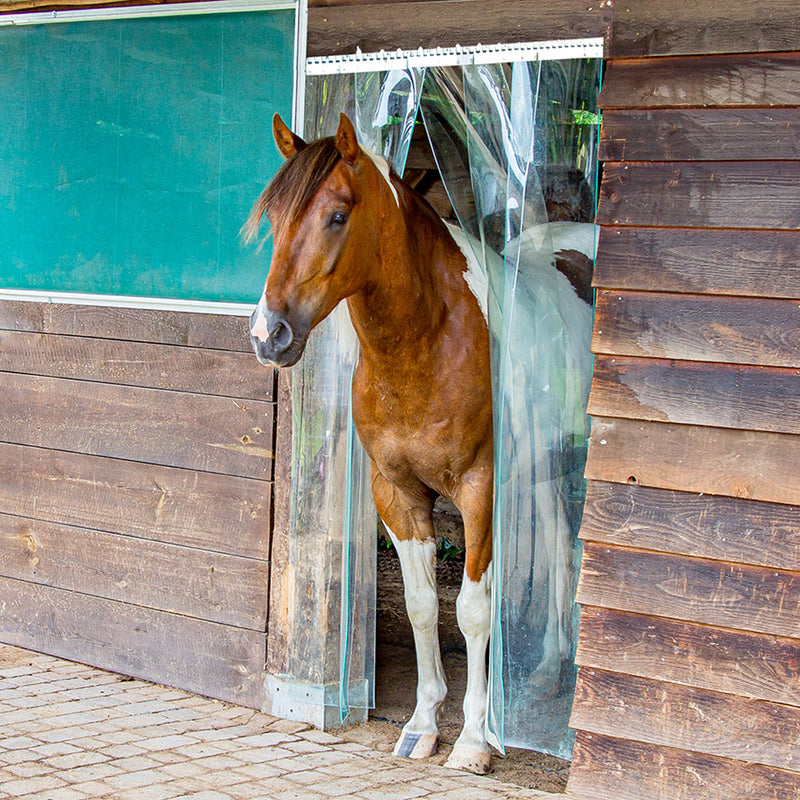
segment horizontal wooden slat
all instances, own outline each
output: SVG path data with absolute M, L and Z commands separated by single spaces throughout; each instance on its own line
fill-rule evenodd
M 235 626 L 264 631 L 266 623 L 267 579 L 268 570 L 266 561 L 244 558 L 12 516 L 0 513 L 0 576 L 17 579 Z
M 603 115 L 598 158 L 604 161 L 675 161 L 775 160 L 800 158 L 800 117 L 796 108 L 782 109 L 707 109 L 607 110 Z
M 586 470 L 586 478 L 619 483 L 635 483 L 652 487 L 713 494 L 800 505 L 800 472 L 796 469 L 800 459 L 800 437 L 794 435 L 745 431 L 618 419 L 594 418 Z
M 589 4 L 566 0 L 555 0 L 545 5 L 533 5 L 525 0 L 441 0 L 437 2 L 404 2 L 308 8 L 308 56 L 321 56 L 355 52 L 358 46 L 365 52 L 401 49 L 518 42 L 605 36 L 610 23 L 611 7 L 603 3 Z
M 786 229 L 800 229 L 800 161 L 743 161 L 739 162 L 646 162 L 628 163 L 606 162 L 597 215 L 597 223 L 613 225 Z
M 124 674 L 188 690 L 252 708 L 260 708 L 266 642 L 264 633 L 199 620 L 16 580 L 0 578 L 0 641 L 17 646 L 88 664 Z
M 578 673 L 570 726 L 592 733 L 677 748 L 685 748 L 696 752 L 791 770 L 800 769 L 800 754 L 796 745 L 800 738 L 800 709 L 788 706 L 594 669 L 581 668 Z
M 67 336 L 0 330 L 0 371 L 4 371 L 75 379 L 259 400 L 272 400 L 274 387 L 274 373 L 260 365 L 252 353 L 247 353 L 72 336 Z
M 583 540 L 783 569 L 796 569 L 800 561 L 800 507 L 772 504 L 740 499 L 663 490 L 634 485 L 613 484 L 590 480 L 582 517 L 581 536 Z
M 0 439 L 14 444 L 26 444 L 157 464 L 264 479 L 271 477 L 274 404 L 255 400 L 240 401 L 204 395 L 4 373 L 1 377 Z
M 609 55 L 614 58 L 627 56 L 692 54 L 699 53 L 744 53 L 792 50 L 797 48 L 800 37 L 800 23 L 794 7 L 783 0 L 705 0 L 701 3 L 693 3 L 682 0 L 635 0 L 635 2 L 614 3 L 614 21 L 609 46 Z
M 595 322 L 591 349 L 598 354 L 620 355 L 800 368 L 800 303 L 788 300 L 752 298 L 716 297 L 698 295 L 601 290 L 596 293 Z
M 800 641 L 792 638 L 743 632 L 613 610 L 583 606 L 576 659 L 580 666 L 606 670 L 800 707 Z
M 706 800 L 796 800 L 800 797 L 800 781 L 796 773 L 675 749 L 580 732 L 577 738 L 567 791 L 570 800 Z
M 800 434 L 800 370 L 796 369 L 735 365 L 598 355 L 595 359 L 592 385 L 588 408 L 590 415 L 620 417 Z
M 146 342 L 246 352 L 253 352 L 249 340 L 249 329 L 247 317 L 160 310 L 52 303 L 0 300 L 0 329 Z
M 16 445 L 0 444 L 0 507 L 4 512 L 22 517 L 132 535 L 149 539 L 249 557 L 268 559 L 271 484 L 257 480 L 212 474 Z
M 800 638 L 800 573 L 723 562 L 592 543 L 586 543 L 583 552 L 577 596 L 578 603 L 737 629 Z
M 157 5 L 162 3 L 183 2 L 192 2 L 197 0 L 0 0 L 0 13 L 7 13 L 56 8 L 76 8 L 133 5 Z
M 761 55 L 729 55 L 694 57 L 670 57 L 654 59 L 625 59 L 613 60 L 608 63 L 598 104 L 602 109 L 623 108 L 683 107 L 797 106 L 800 93 L 800 53 L 772 53 Z
M 739 230 L 647 228 L 633 228 L 606 226 L 601 228 L 593 281 L 597 288 L 636 289 L 649 291 L 720 294 L 785 298 L 800 298 L 800 232 Z

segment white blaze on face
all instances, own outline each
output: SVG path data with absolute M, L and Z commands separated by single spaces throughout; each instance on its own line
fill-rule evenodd
M 269 334 L 266 316 L 266 301 L 263 293 L 256 308 L 250 330 L 251 335 L 256 339 L 265 342 L 269 339 Z

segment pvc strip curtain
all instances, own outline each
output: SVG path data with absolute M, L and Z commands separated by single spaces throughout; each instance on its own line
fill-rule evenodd
M 588 274 L 594 254 L 594 199 L 599 61 L 579 59 L 429 69 L 422 98 L 422 114 L 438 165 L 459 221 L 488 272 L 495 445 L 495 483 L 493 575 L 493 626 L 490 655 L 490 692 L 487 725 L 490 741 L 502 751 L 507 744 L 570 757 L 574 738 L 568 724 L 575 682 L 574 654 L 578 627 L 578 606 L 573 602 L 580 558 L 579 529 L 585 490 L 583 475 L 589 429 L 585 411 L 591 374 L 590 345 L 592 318 Z M 565 274 L 570 272 L 578 291 Z
M 575 681 L 574 653 L 578 622 L 574 594 L 580 556 L 578 533 L 584 497 L 583 469 L 589 430 L 585 410 L 590 378 L 591 297 L 585 286 L 579 295 L 564 273 L 585 277 L 594 251 L 593 205 L 595 178 L 599 60 L 572 59 L 348 74 L 309 77 L 306 89 L 306 137 L 333 134 L 342 110 L 354 120 L 362 144 L 387 157 L 402 175 L 418 107 L 456 216 L 488 274 L 491 347 L 495 417 L 494 616 L 490 661 L 489 739 L 498 747 L 520 746 L 569 758 L 573 739 L 567 725 Z M 338 635 L 317 643 L 339 667 L 341 717 L 355 703 L 353 686 L 371 684 L 373 665 L 375 511 L 370 505 L 366 459 L 356 446 L 348 456 L 349 380 L 356 354 L 344 344 L 347 319 L 335 314 L 308 349 L 295 380 L 295 406 L 303 415 L 295 423 L 294 529 L 308 538 L 312 553 L 319 533 L 336 529 L 333 519 L 342 520 L 342 532 L 331 536 L 339 542 L 341 572 L 328 580 L 344 589 Z M 555 256 L 570 251 L 587 254 L 583 262 L 568 264 Z M 334 613 L 335 593 L 330 591 L 327 613 Z M 310 483 L 316 501 L 308 502 Z
M 296 633 L 289 649 L 289 678 L 325 690 L 307 694 L 338 710 L 339 723 L 346 720 L 352 708 L 374 707 L 374 647 L 377 514 L 372 500 L 369 464 L 353 430 L 351 410 L 351 378 L 359 347 L 344 303 L 310 337 L 304 357 L 293 370 L 293 433 L 291 527 L 289 560 L 294 590 L 292 630 Z M 398 70 L 390 72 L 308 78 L 307 82 L 304 138 L 310 140 L 335 134 L 341 112 L 347 113 L 356 126 L 362 145 L 387 158 L 399 173 L 403 170 L 416 115 L 421 74 L 414 71 Z

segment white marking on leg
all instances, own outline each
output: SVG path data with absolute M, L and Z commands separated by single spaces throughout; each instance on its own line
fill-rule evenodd
M 418 677 L 416 709 L 405 727 L 395 750 L 395 754 L 422 757 L 433 754 L 438 740 L 437 714 L 447 692 L 441 660 L 438 636 L 438 601 L 435 576 L 435 540 L 421 541 L 401 541 L 389 530 L 392 541 L 399 555 L 403 577 L 406 608 L 413 629 L 416 649 Z M 419 739 L 419 748 L 414 749 Z
M 262 294 L 252 319 L 250 330 L 251 335 L 256 339 L 266 342 L 269 338 L 269 334 L 266 316 L 266 300 L 264 295 Z
M 448 761 L 449 766 L 481 773 L 487 772 L 490 764 L 489 750 L 484 731 L 486 715 L 487 681 L 485 659 L 491 628 L 491 563 L 479 581 L 471 581 L 465 572 L 456 605 L 458 623 L 467 644 L 467 685 L 463 704 L 464 726 L 454 746 L 453 752 Z

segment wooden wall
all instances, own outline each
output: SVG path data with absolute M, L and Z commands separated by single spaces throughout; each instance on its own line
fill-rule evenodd
M 261 706 L 266 643 L 274 423 L 274 372 L 259 366 L 251 352 L 244 318 L 182 313 L 0 301 L 0 640 L 257 708 Z
M 756 4 L 746 16 L 739 6 L 722 31 L 708 20 L 691 34 L 685 18 L 707 8 L 669 5 L 649 21 L 615 21 L 602 95 L 604 176 L 597 221 L 602 224 L 596 272 L 595 368 L 589 410 L 594 417 L 587 472 L 590 482 L 581 536 L 586 545 L 577 598 L 582 605 L 578 683 L 571 723 L 579 733 L 567 792 L 577 800 L 783 800 L 800 797 L 800 301 L 800 52 L 675 55 L 697 48 L 770 50 L 800 44 L 797 20 L 781 29 L 771 27 L 765 4 Z

